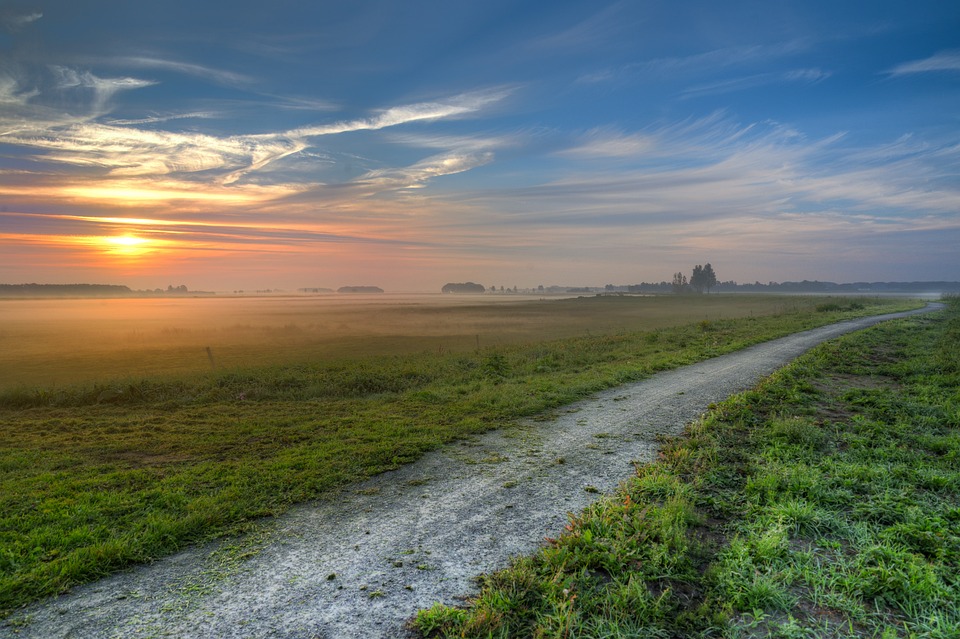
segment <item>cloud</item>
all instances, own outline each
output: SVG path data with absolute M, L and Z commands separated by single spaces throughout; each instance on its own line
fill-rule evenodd
M 713 95 L 751 89 L 766 85 L 793 82 L 808 84 L 816 84 L 829 77 L 831 73 L 815 68 L 797 69 L 784 72 L 774 72 L 757 74 L 714 82 L 688 88 L 682 92 L 683 97 L 696 97 L 706 95 Z
M 738 65 L 751 61 L 765 55 L 767 48 L 756 45 L 742 45 L 742 46 L 717 49 L 687 56 L 675 57 L 663 57 L 636 64 L 632 66 L 640 70 L 662 74 L 668 74 L 680 71 L 714 69 Z
M 27 14 L 15 13 L 10 10 L 0 10 L 0 25 L 5 30 L 9 32 L 17 31 L 43 17 L 43 13 L 39 11 Z
M 859 150 L 840 147 L 841 133 L 814 141 L 787 127 L 769 123 L 738 124 L 718 115 L 635 133 L 619 133 L 602 129 L 584 137 L 584 142 L 559 156 L 581 161 L 596 141 L 596 149 L 619 148 L 618 142 L 635 139 L 644 143 L 636 162 L 598 166 L 578 162 L 556 172 L 558 177 L 542 184 L 457 195 L 459 201 L 497 215 L 481 218 L 484 224 L 504 227 L 521 236 L 542 238 L 544 242 L 556 241 L 560 229 L 582 229 L 600 242 L 639 233 L 669 243 L 675 237 L 710 238 L 722 225 L 750 235 L 759 225 L 770 230 L 770 247 L 784 245 L 800 231 L 827 234 L 838 225 L 845 229 L 847 241 L 868 224 L 877 232 L 909 231 L 942 227 L 959 230 L 960 224 L 955 218 L 955 204 L 960 194 L 955 184 L 934 179 L 947 167 L 960 165 L 960 149 L 955 143 L 939 146 L 914 144 L 904 140 Z M 784 235 L 776 237 L 777 220 L 790 220 L 780 228 Z M 864 164 L 859 157 L 874 157 L 873 164 Z M 829 229 L 822 221 L 831 220 Z
M 817 83 L 826 79 L 832 75 L 831 72 L 825 71 L 818 68 L 807 68 L 788 71 L 782 74 L 782 79 L 788 81 L 794 81 L 810 83 Z
M 938 53 L 928 58 L 903 63 L 887 71 L 888 75 L 895 76 L 944 71 L 960 71 L 960 51 L 954 50 L 946 50 Z
M 316 243 L 325 243 L 426 245 L 425 242 L 405 241 L 353 232 L 337 232 L 324 229 L 322 225 L 304 225 L 278 220 L 274 223 L 251 223 L 240 220 L 214 221 L 183 219 L 173 221 L 161 219 L 0 212 L 0 220 L 4 221 L 7 232 L 0 232 L 0 242 L 20 244 L 24 243 L 57 246 L 78 245 L 103 250 L 104 237 L 114 237 L 119 234 L 134 233 L 143 240 L 146 249 L 173 248 L 180 251 L 243 252 L 277 252 L 285 254 L 292 248 L 299 247 L 304 250 L 316 250 Z
M 448 99 L 390 107 L 370 117 L 262 134 L 225 136 L 145 129 L 142 125 L 201 115 L 196 113 L 100 123 L 91 118 L 39 118 L 35 109 L 33 122 L 22 117 L 7 118 L 0 113 L 0 133 L 5 144 L 35 151 L 33 156 L 23 156 L 37 164 L 36 179 L 41 182 L 53 162 L 84 172 L 91 185 L 80 189 L 51 188 L 50 195 L 159 202 L 165 197 L 177 200 L 200 186 L 214 190 L 215 199 L 223 197 L 217 189 L 238 188 L 239 201 L 254 201 L 238 187 L 259 183 L 267 194 L 282 197 L 319 186 L 315 172 L 298 188 L 289 187 L 281 171 L 271 176 L 265 169 L 306 151 L 315 144 L 314 138 L 361 130 L 379 130 L 422 121 L 461 117 L 500 100 L 508 91 L 503 89 L 454 95 Z M 472 149 L 450 150 L 405 167 L 365 173 L 357 184 L 388 189 L 422 186 L 431 178 L 465 171 L 491 161 L 492 153 L 480 149 L 476 141 Z M 56 67 L 58 91 L 92 90 L 94 107 L 103 108 L 108 98 L 118 91 L 149 86 L 151 82 L 129 78 L 105 78 L 63 67 Z M 0 100 L 19 98 L 15 83 L 0 84 Z M 303 155 L 297 163 L 330 164 L 329 154 Z M 176 185 L 157 188 L 158 180 L 175 181 Z M 112 183 L 118 180 L 139 180 L 141 185 Z
M 93 91 L 93 99 L 91 103 L 92 111 L 97 114 L 104 112 L 107 102 L 117 93 L 121 91 L 137 89 L 155 85 L 157 82 L 128 77 L 114 78 L 103 78 L 86 71 L 79 71 L 68 67 L 58 66 L 52 66 L 51 69 L 55 76 L 56 90 L 87 89 Z
M 210 112 L 192 112 L 179 114 L 160 115 L 136 119 L 115 119 L 108 122 L 109 125 L 118 126 L 134 126 L 146 124 L 154 124 L 176 120 L 185 119 L 209 119 L 216 118 L 217 114 Z
M 26 92 L 21 90 L 19 84 L 16 79 L 7 75 L 0 75 L 0 104 L 7 104 L 8 106 L 23 105 L 31 98 L 39 94 L 38 90 L 34 90 Z M 0 124 L 4 123 L 4 118 L 0 114 Z
M 582 135 L 577 146 L 558 152 L 558 155 L 569 157 L 590 158 L 636 158 L 652 151 L 656 145 L 654 139 L 647 135 L 638 133 L 628 134 L 611 129 L 594 128 Z
M 629 7 L 629 3 L 621 2 L 614 3 L 576 24 L 560 32 L 532 40 L 528 46 L 535 49 L 548 49 L 566 52 L 573 48 L 595 48 L 615 41 L 620 34 L 629 29 L 633 21 L 625 18 L 624 9 Z
M 266 97 L 272 98 L 276 101 L 270 104 L 272 106 L 286 110 L 317 111 L 330 111 L 338 109 L 338 105 L 330 101 L 310 97 L 280 96 L 268 94 Z
M 57 89 L 82 88 L 91 88 L 97 93 L 107 97 L 119 91 L 141 88 L 158 84 L 153 81 L 130 78 L 103 78 L 96 76 L 91 73 L 78 71 L 67 67 L 53 66 L 53 70 L 58 77 Z
M 247 166 L 226 177 L 223 183 L 233 183 L 248 172 L 262 168 L 270 163 L 307 148 L 306 139 L 364 130 L 378 130 L 414 122 L 450 118 L 475 112 L 487 105 L 501 100 L 509 91 L 501 89 L 493 91 L 462 94 L 453 97 L 443 102 L 426 102 L 388 108 L 375 117 L 340 122 L 328 125 L 304 127 L 277 134 L 268 134 L 248 136 L 251 141 L 270 140 L 289 146 L 273 154 L 266 153 Z M 427 175 L 423 171 L 418 175 Z
M 661 57 L 627 64 L 612 68 L 599 69 L 582 75 L 577 79 L 579 83 L 589 84 L 618 81 L 638 75 L 651 75 L 669 77 L 685 74 L 711 72 L 715 73 L 719 70 L 753 63 L 759 60 L 766 61 L 795 54 L 809 47 L 810 43 L 806 40 L 799 39 L 774 45 L 743 45 L 710 50 L 686 56 Z
M 425 102 L 393 107 L 384 110 L 377 116 L 325 125 L 300 128 L 283 133 L 288 137 L 314 137 L 363 130 L 377 130 L 413 122 L 451 118 L 476 112 L 485 107 L 501 100 L 510 93 L 510 89 L 496 89 L 494 90 L 461 94 L 440 102 Z
M 119 57 L 105 58 L 90 58 L 89 61 L 96 64 L 147 69 L 156 69 L 170 71 L 213 81 L 216 83 L 231 86 L 243 86 L 252 84 L 254 80 L 248 75 L 201 65 L 159 58 L 140 56 Z
M 474 152 L 520 145 L 523 137 L 523 133 L 515 133 L 508 136 L 453 135 L 417 132 L 395 132 L 388 136 L 389 141 L 414 147 L 467 150 Z
M 489 163 L 493 160 L 493 154 L 489 152 L 481 153 L 451 153 L 431 157 L 421 161 L 409 167 L 371 171 L 357 179 L 355 183 L 361 184 L 374 185 L 381 188 L 418 188 L 432 178 L 464 172 Z

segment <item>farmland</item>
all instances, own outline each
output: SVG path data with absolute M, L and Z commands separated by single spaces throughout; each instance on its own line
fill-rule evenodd
M 243 530 L 253 518 L 278 514 L 292 504 L 317 497 L 336 487 L 403 464 L 444 443 L 561 405 L 601 389 L 777 336 L 853 316 L 918 306 L 903 300 L 733 297 L 706 298 L 592 298 L 499 304 L 372 304 L 339 308 L 330 316 L 284 304 L 244 315 L 239 305 L 226 315 L 164 314 L 157 309 L 53 314 L 31 326 L 26 317 L 3 324 L 4 340 L 19 339 L 19 357 L 5 363 L 16 368 L 0 397 L 3 520 L 0 529 L 0 606 L 5 610 L 205 539 Z M 92 346 L 90 336 L 128 335 L 124 347 Z M 56 383 L 39 381 L 55 367 Z M 214 353 L 216 368 L 207 360 L 206 347 Z M 135 364 L 153 353 L 153 364 Z M 164 358 L 165 348 L 180 354 Z M 84 345 L 77 354 L 68 345 Z

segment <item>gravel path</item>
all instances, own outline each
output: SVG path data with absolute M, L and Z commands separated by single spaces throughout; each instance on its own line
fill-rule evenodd
M 890 319 L 914 313 L 900 313 L 840 323 L 786 337 L 616 388 L 564 408 L 554 415 L 446 447 L 408 466 L 347 489 L 329 500 L 300 506 L 244 538 L 196 548 L 89 585 L 17 613 L 0 627 L 0 637 L 93 639 L 118 637 L 241 638 L 281 637 L 291 639 L 405 637 L 404 623 L 418 610 L 436 602 L 457 603 L 476 590 L 472 577 L 505 566 L 511 556 L 533 552 L 546 536 L 558 536 L 571 512 L 579 511 L 596 498 L 595 491 L 609 492 L 633 472 L 633 463 L 654 459 L 656 434 L 678 434 L 715 402 L 756 385 L 760 380 L 820 342 Z M 935 310 L 943 305 L 932 304 L 916 313 Z

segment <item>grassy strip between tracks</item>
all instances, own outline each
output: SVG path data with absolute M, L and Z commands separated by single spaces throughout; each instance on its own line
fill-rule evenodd
M 960 637 L 960 386 L 960 300 L 953 299 L 946 312 L 887 323 L 817 348 L 755 389 L 724 402 L 680 438 L 665 443 L 659 462 L 643 467 L 619 491 L 572 518 L 567 532 L 532 557 L 518 558 L 510 569 L 481 578 L 482 592 L 464 609 L 439 606 L 419 613 L 414 625 L 427 637 L 935 637 Z
M 332 489 L 409 462 L 441 444 L 568 403 L 595 391 L 771 338 L 853 316 L 889 311 L 919 304 L 892 300 L 792 300 L 790 312 L 733 320 L 704 321 L 674 328 L 598 335 L 479 350 L 474 353 L 428 353 L 231 371 L 183 378 L 124 381 L 56 389 L 20 388 L 0 394 L 0 617 L 25 604 L 135 563 L 153 560 L 189 544 L 240 531 L 254 518 L 278 514 L 291 504 L 322 496 Z

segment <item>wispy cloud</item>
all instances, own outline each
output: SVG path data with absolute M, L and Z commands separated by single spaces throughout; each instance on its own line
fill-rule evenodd
M 128 77 L 110 78 L 99 77 L 87 71 L 80 71 L 72 68 L 60 66 L 53 66 L 51 68 L 56 77 L 56 90 L 87 89 L 92 90 L 93 96 L 91 103 L 92 111 L 98 114 L 104 111 L 107 103 L 118 92 L 148 87 L 158 84 L 154 81 Z
M 246 86 L 254 84 L 254 79 L 250 76 L 240 73 L 192 63 L 156 57 L 142 56 L 117 56 L 106 58 L 98 57 L 82 59 L 84 61 L 100 65 L 127 68 L 152 69 L 164 70 L 209 80 L 219 84 L 231 86 Z
M 135 126 L 147 124 L 156 124 L 170 121 L 188 119 L 212 119 L 218 117 L 217 113 L 210 112 L 190 112 L 186 113 L 163 115 L 158 115 L 144 118 L 134 119 L 112 119 L 107 124 L 115 126 Z
M 274 100 L 271 104 L 272 107 L 295 111 L 332 111 L 338 109 L 338 105 L 331 101 L 309 97 L 287 96 L 282 96 L 270 94 L 264 96 Z
M 801 39 L 771 45 L 744 45 L 720 48 L 684 56 L 671 56 L 659 57 L 610 68 L 599 69 L 582 75 L 578 78 L 578 82 L 588 84 L 616 81 L 640 75 L 651 75 L 661 77 L 669 77 L 694 73 L 714 72 L 746 65 L 760 61 L 768 61 L 796 54 L 809 48 L 811 42 Z
M 38 90 L 34 89 L 27 91 L 22 90 L 17 80 L 9 75 L 0 75 L 0 104 L 7 104 L 8 106 L 19 105 L 23 105 L 33 97 L 39 94 Z M 5 119 L 0 115 L 0 124 Z
M 9 32 L 17 31 L 34 22 L 42 18 L 44 13 L 38 11 L 27 13 L 18 13 L 12 9 L 0 9 L 0 27 Z
M 203 200 L 196 187 L 201 186 L 212 200 L 237 203 L 261 201 L 263 197 L 282 197 L 317 186 L 317 181 L 307 181 L 295 188 L 281 182 L 270 186 L 264 182 L 255 193 L 249 190 L 257 185 L 251 176 L 311 148 L 315 139 L 354 131 L 386 129 L 417 122 L 463 117 L 505 97 L 506 89 L 460 94 L 443 100 L 390 107 L 370 117 L 269 133 L 227 136 L 145 129 L 143 125 L 202 115 L 195 113 L 129 120 L 116 120 L 108 124 L 71 118 L 58 124 L 47 119 L 25 123 L 22 117 L 5 132 L 4 117 L 0 114 L 0 142 L 33 151 L 39 180 L 50 163 L 101 171 L 95 182 L 81 186 L 62 186 L 46 191 L 52 197 L 110 199 L 134 202 L 186 199 Z M 386 189 L 422 186 L 431 178 L 465 171 L 489 162 L 493 155 L 474 146 L 470 149 L 453 150 L 421 160 L 411 166 L 367 172 L 356 183 Z M 118 91 L 147 86 L 151 83 L 130 78 L 104 78 L 66 68 L 58 68 L 58 90 L 90 89 L 94 106 L 102 109 L 109 97 Z M 4 99 L 19 99 L 14 84 L 2 86 Z M 301 160 L 330 162 L 329 156 L 314 154 Z
M 782 74 L 782 78 L 787 81 L 793 81 L 811 83 L 818 83 L 830 77 L 833 73 L 817 68 L 805 68 L 801 69 L 796 69 L 788 71 Z
M 627 134 L 615 129 L 605 128 L 594 128 L 580 136 L 579 142 L 576 146 L 557 152 L 561 156 L 587 158 L 638 158 L 654 149 L 656 143 L 653 138 L 647 135 L 638 133 Z
M 624 9 L 629 4 L 621 1 L 613 3 L 574 25 L 555 33 L 534 39 L 528 44 L 529 48 L 567 51 L 586 47 L 593 48 L 604 45 L 616 40 L 616 36 L 628 30 L 633 20 L 628 19 Z
M 371 171 L 357 179 L 355 183 L 376 185 L 381 188 L 416 188 L 421 187 L 430 179 L 442 176 L 465 172 L 489 163 L 493 160 L 493 154 L 489 152 L 480 153 L 451 153 L 431 157 L 421 161 L 409 167 L 377 170 Z
M 510 89 L 496 89 L 488 91 L 483 91 L 461 94 L 443 101 L 418 103 L 388 108 L 373 117 L 289 130 L 284 135 L 290 137 L 312 137 L 364 130 L 377 130 L 413 122 L 452 118 L 476 112 L 487 106 L 500 101 L 510 93 Z
M 956 50 L 946 50 L 938 53 L 928 58 L 903 63 L 892 68 L 887 73 L 892 76 L 896 76 L 920 73 L 925 73 L 945 71 L 960 71 L 960 51 Z
M 568 168 L 565 175 L 539 185 L 473 194 L 470 202 L 501 214 L 497 221 L 518 232 L 518 227 L 543 228 L 586 227 L 615 234 L 630 234 L 636 228 L 657 239 L 681 233 L 708 238 L 719 223 L 746 231 L 762 220 L 791 219 L 792 232 L 814 232 L 824 219 L 823 211 L 830 211 L 831 228 L 840 223 L 847 231 L 869 222 L 879 231 L 923 229 L 941 226 L 960 231 L 960 222 L 953 218 L 959 193 L 956 184 L 932 182 L 933 166 L 955 165 L 960 159 L 956 145 L 925 149 L 914 145 L 897 151 L 886 144 L 877 147 L 887 156 L 867 167 L 855 155 L 871 156 L 873 147 L 853 151 L 839 147 L 840 134 L 812 141 L 787 127 L 765 124 L 739 125 L 723 117 L 715 116 L 636 134 L 616 134 L 606 129 L 596 134 L 598 148 L 626 148 L 632 140 L 642 141 L 635 163 L 597 168 L 579 162 Z M 590 157 L 591 139 L 561 155 L 574 161 Z M 770 238 L 771 247 L 788 241 L 787 236 Z M 774 236 L 775 222 L 764 222 Z
M 757 74 L 698 85 L 684 90 L 682 94 L 686 98 L 720 94 L 750 89 L 766 85 L 791 82 L 809 84 L 816 84 L 830 77 L 831 73 L 815 68 L 808 69 L 797 69 L 784 72 L 774 72 Z

